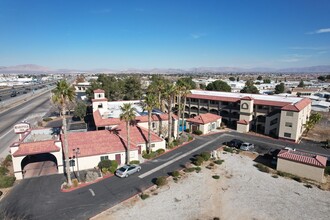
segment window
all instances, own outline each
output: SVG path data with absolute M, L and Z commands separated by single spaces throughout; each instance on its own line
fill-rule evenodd
M 287 111 L 286 114 L 286 116 L 288 116 L 292 117 L 293 116 L 293 112 Z
M 243 109 L 248 109 L 249 107 L 250 106 L 246 103 L 243 103 L 241 107 Z
M 193 102 L 197 102 L 197 99 L 191 98 L 190 101 Z
M 100 103 L 99 105 L 98 103 L 98 108 L 102 108 L 102 103 Z
M 270 125 L 273 125 L 277 123 L 278 122 L 278 118 L 273 119 L 270 123 Z
M 284 137 L 291 138 L 291 133 L 284 133 Z
M 285 126 L 288 127 L 292 127 L 292 123 L 290 122 L 285 122 Z
M 155 144 L 151 144 L 151 148 L 155 148 Z
M 101 161 L 105 160 L 109 160 L 108 156 L 102 156 L 100 157 Z
M 222 102 L 222 105 L 226 106 L 230 103 L 227 102 Z
M 98 94 L 98 97 L 101 98 L 101 94 Z
M 154 122 L 152 122 L 152 129 L 156 129 L 156 123 Z
M 210 103 L 211 104 L 218 104 L 218 101 L 211 100 Z
M 213 131 L 216 127 L 216 123 L 214 123 L 216 122 L 212 123 L 212 129 Z

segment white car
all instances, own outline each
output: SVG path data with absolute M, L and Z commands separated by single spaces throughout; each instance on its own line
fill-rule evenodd
M 240 147 L 241 151 L 242 150 L 248 151 L 254 148 L 254 145 L 250 143 L 244 142 L 246 143 L 242 143 Z
M 130 175 L 136 173 L 134 172 L 139 172 L 141 170 L 141 166 L 133 164 L 129 164 L 131 165 L 125 165 L 117 169 L 115 173 L 117 176 L 122 178 L 124 177 L 128 177 Z

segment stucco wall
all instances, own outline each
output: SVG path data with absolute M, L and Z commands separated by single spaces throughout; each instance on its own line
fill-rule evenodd
M 237 129 L 235 129 L 239 132 L 243 133 L 247 133 L 249 130 L 249 124 L 245 125 L 246 124 L 237 124 Z
M 160 142 L 153 142 L 150 144 L 155 144 L 155 146 L 150 149 L 153 151 L 155 151 L 159 149 L 164 149 L 165 151 L 166 147 L 166 141 L 164 140 Z M 146 144 L 136 144 L 140 146 L 141 146 L 141 150 L 144 151 L 146 151 Z
M 164 138 L 168 136 L 168 120 L 165 121 L 161 121 L 163 122 L 157 121 L 152 121 L 153 124 L 154 122 L 154 129 L 151 124 L 151 128 L 153 132 L 160 136 L 163 136 Z M 172 124 L 173 128 L 174 128 L 173 132 L 175 139 L 177 136 L 177 129 L 176 129 L 178 124 L 178 120 L 174 120 Z M 138 125 L 148 130 L 148 122 L 139 122 Z
M 287 160 L 280 158 L 278 158 L 277 163 L 277 170 L 285 172 L 296 175 L 302 177 L 314 180 L 319 182 L 323 182 L 324 178 L 324 168 L 317 167 L 304 164 L 295 162 L 293 161 Z

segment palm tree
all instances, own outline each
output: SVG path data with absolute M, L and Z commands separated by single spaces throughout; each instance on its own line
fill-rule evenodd
M 182 93 L 184 89 L 184 86 L 178 85 L 176 85 L 177 91 L 177 96 L 178 110 L 178 114 L 177 112 L 178 117 L 177 132 L 177 139 L 179 139 L 180 125 L 181 110 L 182 106 L 181 103 Z
M 127 145 L 126 160 L 126 164 L 129 164 L 130 160 L 130 129 L 129 129 L 132 122 L 133 121 L 135 120 L 135 116 L 136 108 L 133 107 L 131 103 L 125 103 L 120 107 L 122 112 L 120 115 L 120 120 L 124 120 L 126 122 L 127 138 Z
M 157 105 L 158 104 L 156 96 L 155 97 L 154 93 L 147 93 L 144 100 L 144 110 L 147 110 L 148 112 L 148 138 L 147 149 L 147 153 L 150 153 L 151 146 L 150 148 L 151 140 L 151 121 L 152 111 Z
M 72 185 L 71 178 L 70 170 L 69 157 L 68 143 L 67 136 L 67 127 L 65 115 L 66 111 L 66 107 L 67 103 L 74 100 L 75 96 L 75 92 L 74 88 L 67 83 L 66 80 L 60 80 L 57 84 L 55 89 L 51 92 L 53 93 L 52 98 L 53 103 L 57 103 L 61 106 L 62 114 L 62 124 L 63 124 L 62 128 L 64 136 L 64 146 L 65 166 L 67 176 L 68 184 L 70 187 Z
M 187 95 L 191 93 L 189 88 L 186 86 L 184 86 L 182 92 L 182 94 L 181 94 L 184 100 L 182 111 L 182 125 L 184 124 L 185 114 L 186 99 Z
M 167 83 L 166 86 L 165 94 L 164 94 L 167 99 L 168 109 L 168 144 L 171 144 L 172 140 L 172 102 L 174 97 L 177 92 L 176 86 L 171 83 Z

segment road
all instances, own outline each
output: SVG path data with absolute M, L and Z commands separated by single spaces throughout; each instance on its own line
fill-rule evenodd
M 46 219 L 50 220 L 61 219 L 87 219 L 143 191 L 152 185 L 155 178 L 161 176 L 168 176 L 170 172 L 183 168 L 188 161 L 195 155 L 203 151 L 210 151 L 221 146 L 223 142 L 229 141 L 235 137 L 244 141 L 248 141 L 257 145 L 263 145 L 266 151 L 271 148 L 283 146 L 294 146 L 297 148 L 303 148 L 307 151 L 312 150 L 317 150 L 330 155 L 329 151 L 318 147 L 303 144 L 299 145 L 262 137 L 257 137 L 246 134 L 242 134 L 234 132 L 229 132 L 200 137 L 188 144 L 167 153 L 153 160 L 141 164 L 142 169 L 140 173 L 122 179 L 114 176 L 88 186 L 66 193 L 60 191 L 60 186 L 65 180 L 64 175 L 54 175 L 22 180 L 0 204 L 2 210 L 5 210 L 9 217 L 16 219 Z
M 13 127 L 15 124 L 25 120 L 29 122 L 34 126 L 38 120 L 48 112 L 51 107 L 50 98 L 50 90 L 41 95 L 39 94 L 32 97 L 30 96 L 25 102 L 10 109 L 0 113 L 0 122 L 1 120 L 0 129 L 0 158 L 4 158 L 5 156 L 9 154 L 9 148 L 12 143 L 16 140 L 18 140 L 19 136 L 13 132 Z

